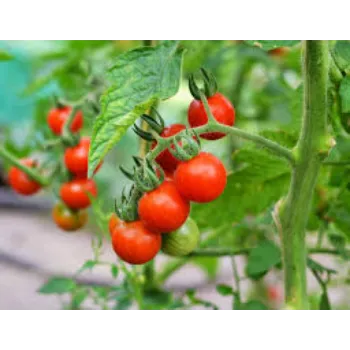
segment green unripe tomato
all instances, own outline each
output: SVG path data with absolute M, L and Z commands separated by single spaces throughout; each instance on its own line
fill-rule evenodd
M 177 230 L 173 232 L 166 234 L 162 234 L 162 251 L 167 254 L 173 256 L 183 256 L 187 255 L 193 251 L 198 246 L 200 238 L 200 233 L 197 225 L 195 221 L 189 217 L 183 225 Z

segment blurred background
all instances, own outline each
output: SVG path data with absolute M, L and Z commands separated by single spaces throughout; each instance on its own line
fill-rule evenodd
M 46 125 L 47 114 L 54 105 L 54 97 L 58 96 L 68 100 L 77 100 L 89 90 L 84 74 L 87 69 L 103 81 L 105 72 L 116 55 L 144 44 L 139 41 L 0 41 L 0 49 L 9 53 L 13 59 L 0 62 L 0 143 L 18 157 L 25 157 L 36 152 L 38 141 L 50 133 Z M 237 41 L 185 41 L 180 44 L 186 49 L 181 88 L 175 97 L 161 103 L 158 110 L 167 122 L 186 122 L 188 104 L 192 99 L 187 87 L 187 75 L 204 66 L 213 72 L 217 78 L 220 91 L 230 98 L 236 109 L 236 126 L 253 131 L 285 129 L 292 133 L 300 106 L 295 102 L 295 95 L 300 96 L 300 49 L 299 45 L 277 52 L 265 52 Z M 56 200 L 55 196 L 48 191 L 29 198 L 19 197 L 11 191 L 6 182 L 6 175 L 9 165 L 0 158 L 0 309 L 60 309 L 65 297 L 39 295 L 36 290 L 52 275 L 72 276 L 81 265 L 92 257 L 91 241 L 99 229 L 93 215 L 89 215 L 89 225 L 77 233 L 66 233 L 57 228 L 51 219 L 51 209 Z M 229 284 L 233 281 L 230 258 L 214 259 L 195 259 L 166 281 L 166 288 L 179 293 L 189 288 L 198 288 L 200 296 L 215 303 L 225 309 L 231 309 L 231 300 L 215 292 L 215 285 L 221 282 Z M 131 156 L 138 153 L 139 141 L 130 130 L 118 145 L 109 153 L 101 170 L 96 177 L 102 202 L 102 210 L 106 213 L 113 212 L 114 198 L 120 196 L 121 189 L 127 182 L 117 167 L 122 164 L 127 167 L 131 165 Z M 258 293 L 271 307 L 278 308 L 284 298 L 280 272 L 268 276 L 253 288 L 247 280 L 242 282 L 243 293 Z M 217 142 L 205 142 L 203 147 L 221 158 L 229 170 L 234 170 L 236 165 L 231 156 L 241 145 L 239 140 L 228 137 Z M 80 277 L 84 282 L 96 285 L 108 285 L 114 283 L 107 269 L 98 267 L 91 272 L 87 271 Z M 96 112 L 84 110 L 85 122 L 82 134 L 90 135 Z M 117 260 L 109 244 L 102 247 L 103 260 L 110 261 Z M 334 302 L 343 303 L 345 291 L 339 289 L 331 295 Z M 157 267 L 163 264 L 169 259 L 161 255 L 157 260 Z M 238 267 L 243 274 L 244 258 L 238 260 Z M 205 226 L 206 217 L 198 220 Z

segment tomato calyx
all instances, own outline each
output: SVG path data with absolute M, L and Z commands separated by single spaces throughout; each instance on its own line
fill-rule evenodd
M 122 166 L 119 167 L 122 172 L 129 180 L 133 181 L 137 189 L 142 192 L 147 192 L 151 191 L 159 186 L 163 182 L 165 178 L 165 174 L 163 170 L 157 163 L 149 161 L 148 159 L 143 159 L 139 157 L 134 156 L 133 158 L 136 165 L 131 172 L 127 170 Z
M 201 96 L 200 92 L 204 93 L 207 98 L 208 98 L 216 94 L 218 88 L 216 80 L 213 74 L 202 67 L 200 70 L 201 77 L 203 81 L 203 89 L 200 89 L 195 81 L 194 76 L 194 74 L 190 74 L 189 79 L 189 89 L 193 97 L 197 100 L 201 100 Z
M 60 109 L 62 109 L 66 107 L 65 103 L 63 103 L 61 99 L 55 94 L 54 94 L 52 98 L 53 98 L 53 101 L 55 108 Z
M 126 192 L 126 188 L 123 189 L 120 202 L 118 203 L 117 199 L 115 199 L 115 212 L 118 218 L 123 221 L 128 222 L 132 222 L 138 219 L 138 202 L 142 195 L 142 192 L 139 191 L 135 185 L 133 185 L 127 194 Z
M 165 124 L 164 120 L 161 115 L 160 115 L 156 109 L 153 109 L 154 113 L 154 117 L 150 116 L 151 115 L 143 114 L 141 117 L 142 120 L 145 121 L 152 131 L 153 131 L 160 136 L 165 128 Z M 134 124 L 133 129 L 136 135 L 137 135 L 141 138 L 147 141 L 155 141 L 155 137 L 154 137 L 153 133 L 143 130 L 136 124 Z
M 199 136 L 195 130 L 196 129 L 186 129 L 186 132 L 182 135 L 176 135 L 174 138 L 173 146 L 168 148 L 171 154 L 175 157 L 181 161 L 187 161 L 193 158 L 199 154 L 201 150 L 201 144 Z

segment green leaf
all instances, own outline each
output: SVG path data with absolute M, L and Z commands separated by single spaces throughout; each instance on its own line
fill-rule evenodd
M 71 303 L 71 308 L 74 310 L 80 309 L 81 306 L 84 301 L 85 301 L 89 294 L 89 290 L 85 288 L 77 288 L 73 295 Z
M 209 301 L 198 298 L 195 295 L 196 291 L 192 289 L 186 291 L 186 295 L 189 299 L 191 301 L 192 305 L 201 305 L 207 308 L 209 308 L 215 310 L 219 310 L 218 306 L 213 303 Z
M 43 286 L 42 285 L 38 292 L 42 294 L 62 294 L 71 292 L 75 287 L 76 289 L 76 284 L 73 280 L 69 278 L 59 277 L 52 277 L 54 278 L 50 278 Z
M 239 309 L 240 310 L 268 310 L 268 309 L 264 304 L 259 301 L 252 300 L 245 303 L 240 304 Z
M 297 40 L 247 40 L 246 42 L 251 45 L 253 46 L 257 46 L 267 51 L 275 48 L 282 47 L 286 47 L 293 46 L 299 43 L 301 41 Z
M 98 263 L 98 261 L 90 260 L 88 260 L 88 262 L 87 260 L 79 270 L 78 273 L 80 273 L 86 270 L 92 270 Z
M 343 113 L 349 113 L 350 111 L 350 77 L 348 76 L 347 76 L 343 78 L 340 84 L 339 93 L 341 100 L 341 108 Z
M 320 300 L 319 309 L 322 310 L 331 310 L 331 307 L 327 291 L 327 289 L 324 289 L 321 296 Z
M 0 50 L 0 61 L 5 61 L 12 60 L 13 58 L 13 56 L 9 53 L 3 50 Z
M 307 259 L 307 266 L 311 269 L 321 273 L 325 272 L 331 274 L 336 274 L 337 272 L 336 270 L 326 267 L 317 262 L 309 257 Z
M 111 273 L 114 279 L 115 278 L 116 278 L 118 274 L 118 267 L 116 265 L 112 264 L 111 267 Z
M 344 251 L 346 243 L 346 238 L 342 232 L 337 231 L 337 232 L 328 233 L 328 239 L 332 246 L 335 248 L 339 251 Z
M 173 301 L 172 294 L 169 292 L 157 289 L 153 289 L 151 290 L 147 290 L 144 292 L 143 301 L 145 305 L 145 308 L 149 310 L 157 310 L 166 308 L 168 304 L 169 304 Z
M 209 279 L 211 279 L 215 278 L 218 271 L 219 265 L 219 261 L 217 258 L 207 257 L 194 257 L 196 258 L 191 258 L 190 262 L 201 268 L 207 275 Z
M 110 289 L 109 287 L 99 286 L 92 286 L 91 289 L 95 292 L 97 297 L 103 299 L 107 299 L 108 295 L 109 295 Z
M 347 240 L 345 234 L 341 231 L 335 229 L 334 231 L 332 232 L 328 232 L 328 238 L 329 242 L 338 252 L 339 256 L 343 258 L 345 260 L 350 260 L 350 255 L 346 247 Z M 330 225 L 329 229 L 334 229 L 334 225 Z
M 253 248 L 249 255 L 247 264 L 246 268 L 246 272 L 248 276 L 253 278 L 262 274 L 266 273 L 267 271 L 281 262 L 281 255 L 280 250 L 273 242 L 269 241 L 262 241 L 257 247 Z
M 350 64 L 350 41 L 346 40 L 339 40 L 335 45 L 333 51 L 333 56 L 337 64 L 342 70 L 346 70 L 349 68 Z
M 128 310 L 132 305 L 132 300 L 129 296 L 125 295 L 121 296 L 119 296 L 116 300 L 116 302 L 114 308 L 116 310 Z
M 216 286 L 216 289 L 219 294 L 223 296 L 233 295 L 234 293 L 232 287 L 224 284 L 221 284 Z
M 182 50 L 178 50 L 178 41 L 166 41 L 155 47 L 143 47 L 130 51 L 118 56 L 108 74 L 112 82 L 112 86 L 105 92 L 101 98 L 101 113 L 94 122 L 89 158 L 89 177 L 99 162 L 115 144 L 119 141 L 140 115 L 144 113 L 159 99 L 167 99 L 176 94 L 179 88 L 181 75 L 182 55 Z
M 124 289 L 121 289 L 118 293 L 115 298 L 115 301 L 114 310 L 125 310 L 129 309 L 132 305 L 132 294 L 128 293 L 130 292 Z
M 327 215 L 332 219 L 335 226 L 334 230 L 338 229 L 342 231 L 349 241 L 350 239 L 350 190 L 344 190 L 339 196 L 334 203 L 332 203 L 331 207 Z

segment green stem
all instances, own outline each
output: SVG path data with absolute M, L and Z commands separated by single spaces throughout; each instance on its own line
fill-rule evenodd
M 235 287 L 235 292 L 233 297 L 232 308 L 234 309 L 235 304 L 240 304 L 241 302 L 241 289 L 240 282 L 241 280 L 238 271 L 237 265 L 234 256 L 231 257 L 231 262 L 233 273 L 234 280 L 235 284 L 234 289 Z
M 191 253 L 190 256 L 193 257 L 198 257 L 202 256 L 209 257 L 216 257 L 229 256 L 244 255 L 248 255 L 251 250 L 251 248 L 244 248 L 240 249 L 232 248 L 204 248 L 202 249 L 198 249 Z
M 323 165 L 332 166 L 349 166 L 350 164 L 350 160 L 343 160 L 338 161 L 325 161 L 322 163 Z
M 9 152 L 7 150 L 0 146 L 0 157 L 4 158 L 4 159 L 17 168 L 26 174 L 30 178 L 38 183 L 42 186 L 47 186 L 49 183 L 49 179 L 41 175 L 34 169 L 26 166 L 20 162 L 20 160 L 15 157 Z
M 327 225 L 325 222 L 322 222 L 319 229 L 317 240 L 316 246 L 317 248 L 321 248 L 322 246 L 324 236 L 326 231 Z
M 70 133 L 70 128 L 74 119 L 75 115 L 77 111 L 77 107 L 75 106 L 73 106 L 68 117 L 66 122 L 65 123 L 63 127 L 63 131 L 62 134 L 65 135 L 69 135 Z
M 143 271 L 145 276 L 146 282 L 146 286 L 152 288 L 155 282 L 155 264 L 154 260 L 152 260 L 145 265 Z M 141 138 L 140 139 L 139 153 L 140 157 L 144 158 L 149 150 L 149 143 L 148 141 Z M 143 120 L 142 119 L 141 125 L 141 129 L 145 131 L 149 131 L 149 126 L 147 122 Z M 143 42 L 144 46 L 152 47 L 154 43 L 153 40 L 144 40 Z M 157 108 L 158 104 L 159 104 L 159 100 L 157 100 L 154 105 L 153 108 Z M 153 109 L 151 112 L 151 116 L 154 114 Z
M 204 248 L 202 249 L 198 249 L 189 255 L 189 257 L 199 257 L 197 256 L 206 257 L 220 257 L 229 256 L 248 255 L 253 248 L 244 248 L 240 249 L 230 248 Z M 320 254 L 339 255 L 339 250 L 327 248 L 320 248 L 316 247 L 307 249 L 308 253 L 313 255 L 316 254 Z
M 281 226 L 285 280 L 285 295 L 286 303 L 289 307 L 297 309 L 308 309 L 306 274 L 306 260 L 307 252 L 305 242 L 305 231 L 314 191 L 315 185 L 321 164 L 329 148 L 326 131 L 327 119 L 327 93 L 328 71 L 328 46 L 327 41 L 304 41 L 303 73 L 304 77 L 304 98 L 302 127 L 299 140 L 294 153 L 296 157 L 296 163 L 293 169 L 291 183 L 288 194 L 280 209 L 280 222 Z
M 289 149 L 282 146 L 277 143 L 267 139 L 261 136 L 256 134 L 252 134 L 243 130 L 218 123 L 213 121 L 209 121 L 206 125 L 200 127 L 194 128 L 197 133 L 200 134 L 207 132 L 221 132 L 239 137 L 243 139 L 251 141 L 258 145 L 266 148 L 277 155 L 282 157 L 286 159 L 290 164 L 294 164 L 294 160 L 292 152 Z M 161 139 L 163 138 L 157 139 L 157 145 L 152 151 L 148 153 L 147 158 L 150 160 L 154 160 L 160 152 L 169 147 L 173 143 L 175 138 L 180 136 L 185 135 L 186 131 L 182 131 L 182 132 L 172 137 Z

